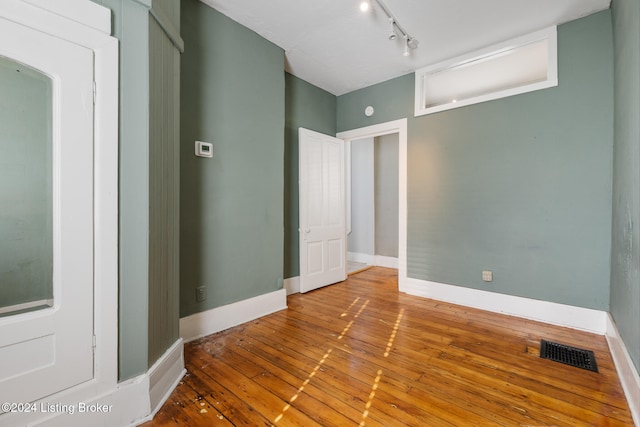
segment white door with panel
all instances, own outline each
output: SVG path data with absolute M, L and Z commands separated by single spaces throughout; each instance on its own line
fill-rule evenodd
M 302 128 L 299 128 L 299 203 L 300 267 L 300 292 L 305 292 L 346 279 L 346 221 L 345 196 L 346 192 L 345 177 L 345 145 L 343 140 Z
M 11 19 L 12 10 L 8 6 L 0 20 L 0 90 L 5 98 L 0 105 L 0 245 L 3 255 L 0 261 L 0 402 L 17 403 L 33 402 L 90 380 L 94 378 L 94 145 L 94 55 L 92 50 L 36 30 Z M 32 92 L 15 92 L 9 102 L 6 95 L 26 78 L 25 88 L 32 87 L 28 79 L 41 86 L 44 96 L 34 98 Z M 34 120 L 29 111 L 41 111 Z M 3 406 L 1 413 L 15 408 Z M 18 3 L 14 10 L 26 8 Z M 41 13 L 33 7 L 33 15 Z

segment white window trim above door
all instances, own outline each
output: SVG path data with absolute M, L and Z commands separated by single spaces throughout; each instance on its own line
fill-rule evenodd
M 351 141 L 397 133 L 399 146 L 399 166 L 398 195 L 399 202 L 398 211 L 398 242 L 399 246 L 398 251 L 398 279 L 399 289 L 402 290 L 407 281 L 407 118 L 397 120 L 374 125 L 338 133 L 337 137 L 344 140 L 346 144 L 350 144 Z
M 87 0 L 61 0 L 56 2 L 37 0 L 3 0 L 0 4 L 0 14 L 3 18 L 92 50 L 94 54 L 94 78 L 96 89 L 94 116 L 94 315 L 95 352 L 93 380 L 47 398 L 47 403 L 54 404 L 61 402 L 87 402 L 110 393 L 117 388 L 118 370 L 118 310 L 117 306 L 118 284 L 117 238 L 118 234 L 118 41 L 111 36 L 111 14 L 109 10 Z M 48 418 L 47 425 L 56 423 L 50 419 L 54 414 L 39 413 L 21 414 L 20 424 L 37 424 L 44 418 Z M 87 418 L 62 421 L 63 425 L 86 425 Z M 66 16 L 71 10 L 73 17 Z

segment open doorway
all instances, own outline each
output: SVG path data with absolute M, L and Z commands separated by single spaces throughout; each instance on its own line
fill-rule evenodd
M 407 264 L 406 260 L 407 246 L 407 118 L 365 127 L 338 133 L 337 137 L 343 139 L 346 145 L 346 151 L 347 181 L 351 175 L 351 145 L 359 144 L 355 141 L 386 136 L 394 138 L 397 151 L 397 169 L 397 179 L 394 184 L 397 188 L 397 204 L 387 202 L 387 208 L 394 209 L 397 213 L 397 256 L 393 266 L 398 267 L 398 282 L 400 290 L 407 284 Z M 352 204 L 347 202 L 346 207 L 347 224 L 353 227 L 352 214 Z M 379 261 L 381 266 L 386 259 L 382 257 L 375 258 L 375 237 L 374 237 L 373 262 Z M 347 182 L 346 197 L 348 201 L 352 201 L 351 186 Z M 374 215 L 373 225 L 364 225 L 369 229 L 372 236 L 376 236 Z M 373 211 L 375 216 L 375 187 Z M 379 202 L 383 203 L 383 198 L 379 196 Z M 375 161 L 375 150 L 372 157 Z M 385 217 L 380 215 L 380 219 Z M 375 145 L 371 146 L 375 149 Z
M 354 140 L 348 144 L 347 204 L 351 206 L 347 221 L 347 273 L 360 271 L 370 266 L 379 266 L 398 268 L 398 211 L 399 195 L 398 190 L 399 164 L 399 133 L 384 135 Z

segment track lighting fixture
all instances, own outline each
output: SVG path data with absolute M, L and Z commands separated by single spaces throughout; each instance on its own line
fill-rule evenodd
M 409 40 L 408 35 L 405 34 L 404 37 L 404 47 L 403 56 L 406 57 L 410 56 L 409 47 Z
M 395 30 L 395 19 L 392 17 L 389 18 L 390 26 L 390 32 L 388 38 L 388 39 L 392 41 L 396 39 L 397 37 Z
M 382 11 L 387 15 L 390 27 L 388 38 L 391 41 L 395 41 L 399 35 L 404 39 L 404 45 L 403 56 L 407 57 L 410 56 L 410 49 L 415 49 L 418 47 L 419 41 L 410 35 L 408 33 L 400 24 L 397 19 L 382 0 L 364 0 L 360 2 L 360 10 L 363 12 L 367 12 L 371 7 L 371 1 L 375 1 Z

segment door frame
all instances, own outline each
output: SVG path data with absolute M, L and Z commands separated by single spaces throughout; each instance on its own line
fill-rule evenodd
M 398 159 L 399 157 L 398 202 L 398 280 L 399 290 L 403 290 L 406 285 L 407 279 L 407 139 L 407 118 L 397 120 L 355 129 L 337 133 L 337 137 L 344 140 L 347 147 L 350 147 L 351 141 L 398 133 Z M 348 148 L 345 152 L 350 152 Z
M 0 15 L 4 18 L 92 50 L 94 54 L 94 177 L 94 314 L 93 318 L 95 339 L 94 358 L 94 379 L 43 399 L 48 404 L 65 404 L 91 401 L 116 389 L 118 377 L 118 154 L 118 95 L 119 89 L 118 74 L 118 39 L 111 37 L 111 10 L 87 0 L 69 0 L 53 2 L 46 0 L 3 0 L 0 4 Z M 43 418 L 50 418 L 52 414 L 35 413 L 5 414 L 21 424 L 37 422 Z

